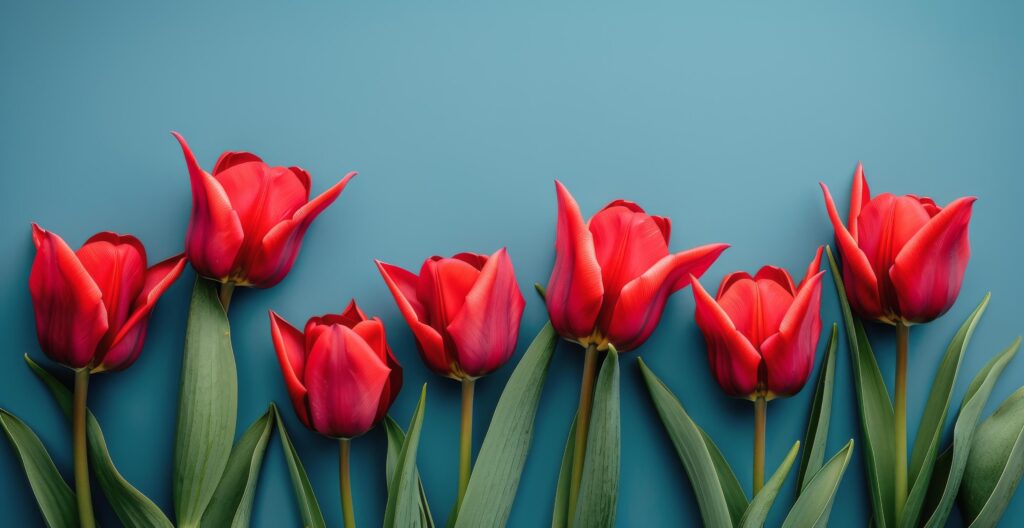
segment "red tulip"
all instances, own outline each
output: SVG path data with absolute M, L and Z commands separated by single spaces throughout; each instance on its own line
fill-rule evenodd
M 521 317 L 525 303 L 514 274 L 514 270 L 506 249 L 502 248 L 490 256 L 462 252 L 450 258 L 434 256 L 424 262 L 418 275 L 396 266 L 377 261 L 377 265 L 403 316 L 413 332 L 425 363 L 437 373 L 455 379 L 474 379 L 485 375 L 504 365 L 515 351 Z
M 384 326 L 379 318 L 367 318 L 353 300 L 341 315 L 326 315 L 309 319 L 303 331 L 296 329 L 274 312 L 270 312 L 272 337 L 290 398 L 301 422 L 310 429 L 324 435 L 337 438 L 353 438 L 365 433 L 383 418 L 394 401 L 402 385 L 402 371 L 386 341 Z
M 33 224 L 33 239 L 36 249 L 29 280 L 38 337 L 42 350 L 53 360 L 74 369 L 88 369 L 92 372 L 121 370 L 131 365 L 140 354 L 145 338 L 149 316 L 158 299 L 179 276 L 185 265 L 184 255 L 178 255 L 147 268 L 147 254 L 141 242 L 133 236 L 102 232 L 92 237 L 75 253 L 60 237 Z
M 261 288 L 271 287 L 281 281 L 292 267 L 306 231 L 313 220 L 337 198 L 356 172 L 349 173 L 339 182 L 313 200 L 309 200 L 310 178 L 306 171 L 297 167 L 271 167 L 255 155 L 247 152 L 225 152 L 220 156 L 211 175 L 202 169 L 182 136 L 175 132 L 184 153 L 192 185 L 193 205 L 186 242 L 186 250 L 189 260 L 200 275 L 222 282 Z
M 970 255 L 968 227 L 976 197 L 958 198 L 942 209 L 932 199 L 911 195 L 897 196 L 887 193 L 871 198 L 862 165 L 858 163 L 853 184 L 848 226 L 844 226 L 827 187 L 821 184 L 829 214 L 842 257 L 843 275 L 847 295 L 852 308 L 862 317 L 891 324 L 911 324 L 931 321 L 948 311 L 957 298 Z
M 803 387 L 811 372 L 821 328 L 820 310 L 821 280 L 824 271 L 819 271 L 822 249 L 819 248 L 800 284 L 796 287 L 786 269 L 764 265 L 753 278 L 743 271 L 727 275 L 721 283 L 716 298 L 712 298 L 695 278 L 692 285 L 696 304 L 696 321 L 706 340 L 711 369 L 720 386 L 730 395 L 753 400 L 757 397 L 771 398 L 795 394 Z
M 546 302 L 552 325 L 561 336 L 585 346 L 592 344 L 603 350 L 611 343 L 620 351 L 636 349 L 648 338 L 657 326 L 669 295 L 687 286 L 693 276 L 701 276 L 729 245 L 711 244 L 672 254 L 668 250 L 671 227 L 669 218 L 648 215 L 638 204 L 621 199 L 611 202 L 585 223 L 576 202 L 564 186 L 556 181 L 558 212 L 555 265 L 546 290 Z

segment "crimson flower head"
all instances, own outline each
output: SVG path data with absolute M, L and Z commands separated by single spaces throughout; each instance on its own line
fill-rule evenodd
M 624 200 L 616 200 L 608 204 L 587 222 L 583 220 L 578 204 L 563 185 L 556 181 L 558 212 L 555 266 L 546 289 L 546 304 L 553 327 L 562 337 L 585 346 L 593 344 L 603 351 L 611 344 L 620 352 L 635 349 L 647 340 L 658 324 L 669 295 L 689 285 L 692 276 L 701 276 L 729 245 L 711 244 L 676 253 L 669 253 L 671 226 L 669 218 L 649 215 L 637 204 Z
M 146 251 L 141 242 L 133 236 L 104 232 L 94 235 L 75 253 L 60 237 L 33 224 L 32 228 L 36 254 L 30 273 L 29 284 L 35 315 L 37 334 L 43 352 L 54 361 L 74 369 L 88 369 L 92 372 L 115 371 L 127 368 L 138 358 L 144 344 L 149 316 L 159 298 L 180 275 L 185 265 L 184 255 L 178 255 L 148 267 Z
M 184 154 L 192 186 L 193 205 L 186 241 L 186 252 L 189 260 L 200 275 L 220 282 L 263 288 L 274 286 L 286 276 L 297 257 L 305 232 L 316 217 L 333 202 L 356 173 L 352 172 L 322 194 L 310 201 L 310 175 L 300 167 L 272 167 L 253 154 L 246 152 L 225 152 L 220 156 L 211 174 L 201 168 L 183 137 L 175 132 Z
M 795 394 L 804 386 L 811 372 L 821 329 L 820 308 L 821 282 L 824 271 L 819 271 L 822 251 L 819 247 L 802 281 L 796 286 L 787 270 L 773 266 L 764 266 L 752 277 L 746 272 L 731 273 L 724 278 L 714 299 L 694 278 L 693 289 L 696 306 L 695 319 L 706 340 L 708 357 L 712 372 L 722 389 L 730 395 L 753 400 L 759 396 L 768 399 Z
M 968 229 L 975 197 L 958 198 L 943 208 L 929 198 L 912 195 L 897 196 L 887 193 L 871 197 L 862 165 L 858 163 L 853 183 L 848 223 L 844 225 L 826 185 L 821 183 L 830 219 L 842 257 L 842 271 L 846 292 L 852 308 L 861 317 L 890 324 L 911 324 L 930 322 L 943 314 L 955 303 L 970 255 Z
M 308 428 L 323 435 L 336 438 L 353 438 L 364 434 L 383 418 L 399 393 L 402 383 L 402 370 L 386 341 L 385 330 L 379 318 L 367 318 L 353 300 L 340 315 L 325 315 L 309 319 L 303 331 L 296 329 L 274 312 L 270 312 L 272 337 L 289 396 L 300 421 Z
M 525 301 L 520 291 L 507 249 L 503 248 L 489 256 L 463 252 L 450 258 L 432 256 L 424 262 L 418 275 L 396 266 L 377 261 L 377 265 L 402 314 L 413 333 L 425 363 L 438 374 L 455 379 L 473 379 L 484 376 L 506 363 L 515 351 Z

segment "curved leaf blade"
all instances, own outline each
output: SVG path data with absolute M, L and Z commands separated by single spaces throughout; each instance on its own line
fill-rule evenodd
M 389 491 L 383 526 L 387 528 L 403 528 L 420 526 L 419 489 L 417 485 L 416 459 L 423 420 L 426 396 L 426 383 L 421 390 L 421 395 L 409 427 L 409 432 L 404 442 L 395 466 L 395 472 L 388 487 Z
M 593 407 L 586 448 L 586 454 L 575 515 L 574 526 L 587 527 L 614 527 L 617 506 L 621 448 L 620 399 L 618 353 L 610 347 L 598 376 L 594 390 Z
M 782 525 L 785 528 L 826 527 L 836 493 L 852 454 L 854 442 L 852 439 L 817 472 L 812 476 L 805 489 L 798 497 Z
M 834 389 L 835 367 L 835 354 L 838 343 L 838 325 L 833 323 L 831 331 L 825 347 L 826 351 L 816 384 L 804 440 L 804 446 L 798 471 L 797 489 L 798 493 L 803 491 L 812 476 L 823 466 L 830 422 L 832 401 Z
M 759 528 L 763 526 L 773 504 L 776 499 L 783 484 L 789 473 L 799 451 L 800 442 L 797 441 L 771 478 L 757 494 L 750 503 L 739 524 L 743 528 Z
M 228 526 L 243 528 L 249 526 L 255 492 L 266 449 L 273 428 L 275 408 L 271 405 L 243 434 L 233 449 L 221 480 L 201 521 L 201 525 L 213 528 Z
M 738 525 L 746 512 L 749 502 L 735 474 L 717 446 L 707 433 L 699 428 L 712 460 L 734 524 Z
M 300 458 L 290 439 L 283 421 L 275 404 L 270 404 L 275 408 L 274 416 L 277 430 L 281 441 L 289 471 L 303 528 L 327 528 L 313 489 Z
M 388 446 L 386 460 L 386 481 L 389 487 L 390 487 L 405 440 L 405 433 L 398 424 L 389 415 L 385 417 L 384 424 L 388 441 Z M 428 528 L 433 528 L 434 524 L 425 492 L 420 476 L 417 468 L 416 475 L 420 498 L 420 513 L 422 525 Z
M 552 528 L 566 528 L 568 525 L 568 508 L 571 480 L 571 469 L 574 458 L 575 446 L 574 438 L 575 439 L 577 424 L 577 418 L 575 415 L 569 430 L 564 449 L 557 482 L 556 487 L 556 493 L 551 524 Z
M 0 425 L 9 441 L 12 448 L 24 470 L 46 525 L 53 528 L 72 528 L 78 526 L 79 521 L 75 495 L 60 474 L 38 436 L 22 421 L 4 409 L 0 409 Z

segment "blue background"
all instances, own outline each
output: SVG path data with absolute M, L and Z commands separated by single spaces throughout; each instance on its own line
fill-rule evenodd
M 1024 131 L 1024 8 L 1005 2 L 839 7 L 814 3 L 766 6 L 758 2 L 720 2 L 700 8 L 667 1 L 624 4 L 574 3 L 380 2 L 108 3 L 6 2 L 0 17 L 0 157 L 2 161 L 0 303 L 5 339 L 0 361 L 0 404 L 25 419 L 43 439 L 62 471 L 70 470 L 68 428 L 48 394 L 22 363 L 22 353 L 38 358 L 27 280 L 32 256 L 29 222 L 38 221 L 76 247 L 99 229 L 139 235 L 154 261 L 181 250 L 190 206 L 190 189 L 181 153 L 168 131 L 182 131 L 207 169 L 222 150 L 252 150 L 276 165 L 298 164 L 310 170 L 316 194 L 352 169 L 362 173 L 312 227 L 291 275 L 273 290 L 236 292 L 231 312 L 240 383 L 239 430 L 277 400 L 308 470 L 330 526 L 340 524 L 335 443 L 302 429 L 288 404 L 270 339 L 267 312 L 270 307 L 298 325 L 312 314 L 341 310 L 353 295 L 369 313 L 382 315 L 408 381 L 392 412 L 404 424 L 410 417 L 419 383 L 429 382 L 429 398 L 419 463 L 435 515 L 442 522 L 456 495 L 458 385 L 427 373 L 372 258 L 416 269 L 424 257 L 467 250 L 488 253 L 507 244 L 527 302 L 517 359 L 546 316 L 530 285 L 547 281 L 553 261 L 556 177 L 567 183 L 588 216 L 612 198 L 629 198 L 674 221 L 673 251 L 719 240 L 733 245 L 704 278 L 711 288 L 728 272 L 774 263 L 801 273 L 817 245 L 833 240 L 817 181 L 827 181 L 845 211 L 854 163 L 863 159 L 874 192 L 925 193 L 943 204 L 966 193 L 979 196 L 971 229 L 973 255 L 959 301 L 945 318 L 912 332 L 909 422 L 914 431 L 940 354 L 960 323 L 988 289 L 994 296 L 962 366 L 954 408 L 977 369 L 1022 331 L 1020 140 Z M 749 490 L 752 413 L 750 403 L 725 397 L 710 378 L 689 289 L 671 298 L 658 331 L 642 348 L 623 357 L 620 526 L 679 526 L 699 519 L 689 484 L 645 391 L 634 358 L 643 356 L 720 446 Z M 113 458 L 128 479 L 170 512 L 172 443 L 186 306 L 193 276 L 190 269 L 165 295 L 153 317 L 145 353 L 129 371 L 95 378 L 89 403 L 103 424 Z M 563 343 L 552 365 L 511 525 L 538 526 L 548 524 L 560 455 L 578 395 L 582 354 Z M 377 429 L 354 443 L 355 503 L 361 525 L 378 525 L 384 508 L 384 435 Z M 286 468 L 275 437 L 263 470 L 252 524 L 272 528 L 298 522 Z M 812 389 L 769 405 L 768 463 L 770 472 L 804 430 Z M 40 522 L 33 499 L 10 449 L 0 448 L 0 510 L 8 527 Z M 845 339 L 839 360 L 829 452 L 858 434 Z M 831 517 L 834 526 L 865 526 L 868 509 L 859 445 Z M 478 383 L 475 444 L 479 443 L 511 364 Z M 995 388 L 989 410 L 1024 382 L 1024 359 L 1016 359 Z M 885 377 L 891 380 L 893 335 L 887 328 L 871 328 Z M 826 281 L 822 313 L 826 324 L 839 317 L 833 289 Z M 791 476 L 769 523 L 777 525 L 794 494 Z M 1007 515 L 1024 519 L 1024 500 L 1018 495 Z M 108 507 L 98 498 L 102 523 L 117 525 Z

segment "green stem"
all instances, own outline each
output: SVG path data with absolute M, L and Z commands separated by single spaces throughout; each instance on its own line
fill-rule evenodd
M 475 383 L 475 379 L 462 379 L 462 386 L 461 424 L 459 458 L 459 482 L 456 509 L 460 508 L 469 484 L 472 467 L 472 415 Z
M 896 518 L 900 519 L 908 494 L 907 438 L 906 417 L 907 363 L 909 344 L 909 326 L 901 322 L 896 325 L 897 335 L 896 373 L 894 403 L 894 426 L 896 441 L 896 453 L 895 468 Z
M 765 478 L 765 444 L 766 422 L 766 414 L 767 400 L 762 396 L 758 396 L 755 400 L 755 427 L 754 442 L 753 465 L 753 495 L 756 496 L 763 487 Z
M 227 282 L 222 284 L 219 291 L 219 295 L 220 301 L 226 313 L 228 311 L 234 289 L 235 289 L 235 284 L 231 282 Z
M 574 452 L 570 485 L 570 492 L 568 508 L 568 520 L 570 528 L 574 521 L 582 474 L 584 466 L 595 380 L 597 369 L 597 345 L 592 343 L 587 347 L 586 351 L 577 417 L 576 431 L 574 447 Z
M 344 518 L 344 524 L 345 528 L 356 528 L 351 490 L 350 471 L 350 440 L 343 437 L 340 441 L 340 487 L 342 507 Z
M 92 528 L 95 524 L 91 496 L 87 450 L 86 424 L 87 408 L 87 395 L 90 372 L 88 368 L 82 368 L 75 371 L 72 424 L 73 440 L 74 475 L 80 524 L 81 528 Z

